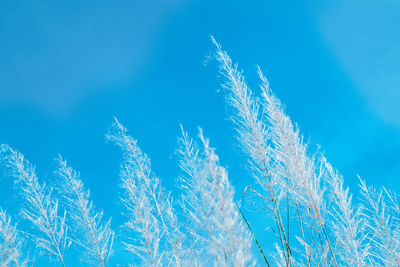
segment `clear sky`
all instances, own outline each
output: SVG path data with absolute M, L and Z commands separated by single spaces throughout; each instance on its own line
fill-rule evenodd
M 209 36 L 213 35 L 245 71 L 249 84 L 257 90 L 256 64 L 260 65 L 274 92 L 286 106 L 286 110 L 312 144 L 319 144 L 330 162 L 343 173 L 347 185 L 357 191 L 357 173 L 371 185 L 388 187 L 400 191 L 400 2 L 396 0 L 370 1 L 366 0 L 310 1 L 217 1 L 213 0 L 89 1 L 6 1 L 0 1 L 0 141 L 20 150 L 35 165 L 40 178 L 50 184 L 54 183 L 54 159 L 59 152 L 75 169 L 79 170 L 96 206 L 112 217 L 115 227 L 122 222 L 118 197 L 120 151 L 105 142 L 104 135 L 114 116 L 118 117 L 152 160 L 154 170 L 161 178 L 166 188 L 176 195 L 177 162 L 174 152 L 180 123 L 194 135 L 198 125 L 202 127 L 228 170 L 239 199 L 244 186 L 253 183 L 244 168 L 244 159 L 234 142 L 234 133 L 219 89 L 221 81 L 215 63 L 206 60 L 213 50 Z M 12 210 L 19 206 L 17 197 L 6 179 L 0 179 L 0 206 Z M 258 234 L 262 236 L 265 225 L 254 220 Z M 269 239 L 260 237 L 267 249 Z

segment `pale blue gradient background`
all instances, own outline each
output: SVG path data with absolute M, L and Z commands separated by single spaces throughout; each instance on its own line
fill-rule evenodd
M 20 150 L 36 166 L 39 177 L 51 185 L 55 183 L 53 158 L 60 152 L 81 174 L 97 207 L 103 209 L 106 215 L 112 216 L 115 229 L 122 223 L 118 198 L 120 152 L 104 141 L 104 133 L 116 115 L 152 159 L 154 170 L 161 178 L 165 186 L 177 196 L 176 179 L 179 173 L 174 152 L 180 122 L 194 135 L 198 125 L 202 126 L 229 172 L 239 199 L 245 186 L 253 182 L 244 169 L 244 159 L 234 142 L 234 133 L 226 111 L 222 94 L 217 92 L 221 81 L 214 62 L 203 64 L 213 49 L 209 37 L 210 33 L 216 38 L 245 71 L 250 85 L 257 90 L 256 64 L 260 65 L 276 94 L 287 107 L 287 112 L 313 144 L 320 144 L 328 159 L 343 173 L 347 185 L 357 192 L 357 173 L 371 185 L 388 187 L 400 192 L 400 4 L 398 0 L 369 1 L 364 0 L 346 1 L 214 1 L 210 0 L 102 1 L 7 1 L 0 2 L 0 141 Z M 0 206 L 15 214 L 21 204 L 8 178 L 0 174 Z M 249 218 L 265 250 L 271 249 L 271 234 L 264 231 L 266 224 L 250 213 Z M 124 253 L 117 252 L 112 264 L 124 263 Z M 68 255 L 70 262 L 74 255 L 72 250 Z

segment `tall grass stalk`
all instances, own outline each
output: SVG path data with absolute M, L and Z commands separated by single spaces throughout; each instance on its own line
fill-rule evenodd
M 272 173 L 270 168 L 271 162 L 270 154 L 271 148 L 267 141 L 268 139 L 268 133 L 266 125 L 260 118 L 260 105 L 247 85 L 242 72 L 238 70 L 237 64 L 233 64 L 230 58 L 212 36 L 212 41 L 216 48 L 216 58 L 219 63 L 220 72 L 225 78 L 224 88 L 227 93 L 227 102 L 234 112 L 234 116 L 231 117 L 236 127 L 238 135 L 238 140 L 243 150 L 248 156 L 248 163 L 251 173 L 265 193 L 263 198 L 272 206 L 271 210 L 276 223 L 280 243 L 287 265 L 291 265 L 290 256 L 290 249 L 287 240 L 284 226 L 280 212 L 279 204 L 283 195 L 282 184 L 277 176 Z

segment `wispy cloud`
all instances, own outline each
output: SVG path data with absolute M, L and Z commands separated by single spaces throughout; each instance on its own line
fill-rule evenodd
M 82 2 L 77 1 L 60 3 L 42 1 L 4 2 L 0 3 L 0 33 L 2 37 L 0 44 L 0 104 L 13 104 L 32 105 L 44 111 L 57 114 L 71 111 L 79 102 L 116 80 L 131 78 L 143 68 L 151 55 L 152 47 L 160 26 L 168 13 L 175 5 L 177 1 L 164 1 L 158 0 L 151 3 L 134 1 L 110 2 L 106 1 Z
M 385 121 L 400 129 L 400 37 L 398 27 L 400 20 L 398 13 L 400 9 L 400 2 L 392 0 L 386 0 L 377 2 L 357 0 L 348 2 L 343 0 L 327 4 L 318 12 L 320 29 L 325 40 L 351 78 L 361 94 L 366 100 L 374 111 Z

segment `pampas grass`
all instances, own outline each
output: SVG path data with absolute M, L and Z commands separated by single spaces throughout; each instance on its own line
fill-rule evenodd
M 244 74 L 215 39 L 211 37 L 215 50 L 214 56 L 223 78 L 222 89 L 236 133 L 236 139 L 246 161 L 248 173 L 253 177 L 244 193 L 244 204 L 234 198 L 235 191 L 226 169 L 221 164 L 215 150 L 199 128 L 198 139 L 193 139 L 181 128 L 176 154 L 181 172 L 177 184 L 181 191 L 180 195 L 174 196 L 163 187 L 162 179 L 153 172 L 150 159 L 123 125 L 115 118 L 106 135 L 106 140 L 119 148 L 122 155 L 120 170 L 120 201 L 125 222 L 121 225 L 113 225 L 111 218 L 95 207 L 80 175 L 60 155 L 56 159 L 56 190 L 42 182 L 36 175 L 34 166 L 27 161 L 21 153 L 4 144 L 0 146 L 0 159 L 5 173 L 13 177 L 16 190 L 23 200 L 21 212 L 11 216 L 24 219 L 21 230 L 4 210 L 0 210 L 0 266 L 15 266 L 34 265 L 38 257 L 46 257 L 56 266 L 68 266 L 64 256 L 70 246 L 79 249 L 78 260 L 92 266 L 111 266 L 116 247 L 122 246 L 129 254 L 124 263 L 115 261 L 115 265 L 160 266 L 333 266 L 400 266 L 400 210 L 396 194 L 384 188 L 378 190 L 367 186 L 360 178 L 361 199 L 354 199 L 341 174 L 328 161 L 320 149 L 313 149 L 304 139 L 297 125 L 290 119 L 278 98 L 273 94 L 268 81 L 259 67 L 257 71 L 260 81 L 259 88 L 253 91 L 247 84 Z M 265 227 L 275 235 L 274 244 L 260 244 L 257 237 L 264 233 L 252 232 L 252 222 L 245 217 L 252 212 L 269 220 Z M 242 207 L 260 204 L 267 212 Z M 247 197 L 250 193 L 252 197 L 251 203 Z

